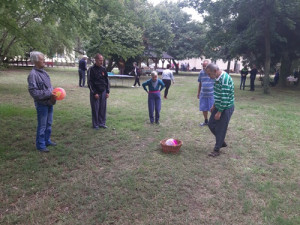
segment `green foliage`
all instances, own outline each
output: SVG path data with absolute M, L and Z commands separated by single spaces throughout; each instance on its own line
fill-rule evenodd
M 53 53 L 63 51 L 64 49 L 69 50 L 73 47 L 74 37 L 84 26 L 84 24 L 81 19 L 81 12 L 79 9 L 79 0 L 67 0 L 63 1 L 55 0 L 51 1 L 45 0 L 20 1 L 14 0 L 3 0 L 0 5 L 0 10 L 2 15 L 7 15 L 0 18 L 0 29 L 1 33 L 0 40 L 0 61 L 16 56 L 25 56 L 30 51 L 35 49 L 43 52 L 51 56 Z

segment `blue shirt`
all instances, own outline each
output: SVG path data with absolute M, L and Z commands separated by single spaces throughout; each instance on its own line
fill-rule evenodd
M 157 90 L 161 91 L 165 86 L 166 85 L 162 82 L 163 81 L 159 79 L 156 81 L 158 81 L 156 86 L 154 88 L 152 85 L 152 79 L 150 79 L 148 80 L 142 84 L 143 87 L 145 91 L 148 91 L 146 87 L 147 85 L 150 92 L 151 91 L 159 91 Z
M 79 69 L 85 71 L 87 70 L 87 64 L 85 59 L 81 59 L 79 62 Z
M 201 88 L 200 97 L 213 97 L 214 91 L 214 87 L 215 79 L 211 79 L 205 72 L 206 71 L 202 70 L 201 71 L 198 77 L 198 82 L 200 83 L 201 81 Z

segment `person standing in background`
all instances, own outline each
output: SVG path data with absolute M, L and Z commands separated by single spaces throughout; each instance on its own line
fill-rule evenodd
M 209 60 L 204 60 L 202 64 L 203 68 L 200 73 L 198 77 L 198 83 L 199 81 L 197 97 L 199 100 L 199 110 L 203 112 L 204 119 L 204 123 L 200 123 L 200 126 L 204 126 L 208 125 L 208 113 L 213 105 L 214 103 L 213 89 L 215 80 L 210 78 L 206 72 L 205 71 L 206 66 L 209 64 Z
M 162 80 L 165 85 L 166 88 L 164 92 L 164 98 L 167 99 L 168 91 L 171 85 L 171 80 L 173 83 L 174 84 L 175 83 L 173 73 L 170 69 L 171 65 L 169 63 L 167 66 L 167 69 L 163 71 L 162 76 Z
M 84 87 L 85 85 L 85 78 L 86 74 L 85 76 L 87 69 L 87 64 L 86 59 L 87 61 L 87 56 L 85 55 L 84 54 L 82 58 L 79 62 L 79 70 L 78 68 L 79 75 L 79 87 Z
M 243 91 L 245 88 L 245 86 L 246 78 L 248 74 L 248 70 L 246 64 L 243 69 L 241 71 L 241 76 L 240 91 L 242 86 L 243 86 Z
M 256 69 L 256 65 L 253 65 L 253 67 L 250 72 L 250 91 L 254 91 L 255 87 L 255 83 L 254 85 L 256 77 L 256 76 L 258 72 L 257 67 Z

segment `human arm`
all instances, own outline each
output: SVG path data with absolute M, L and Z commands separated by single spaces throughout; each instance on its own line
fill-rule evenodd
M 201 82 L 199 82 L 197 94 L 197 98 L 199 99 L 201 88 L 202 87 Z
M 160 85 L 160 91 L 161 91 L 165 88 L 165 84 L 160 80 L 158 80 L 158 81 Z
M 38 74 L 33 71 L 29 74 L 27 81 L 28 79 L 28 90 L 30 94 L 33 98 L 34 100 L 39 101 L 43 100 L 50 99 L 50 98 L 52 94 L 51 88 L 46 86 L 43 80 L 39 78 Z
M 142 83 L 143 88 L 148 94 L 148 91 L 146 87 L 147 86 L 149 85 L 147 80 L 146 82 Z

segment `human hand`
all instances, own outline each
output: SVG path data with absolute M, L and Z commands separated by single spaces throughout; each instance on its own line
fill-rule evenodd
M 199 92 L 197 95 L 197 99 L 199 99 Z
M 213 105 L 210 110 L 211 114 L 214 110 L 215 108 L 215 106 Z
M 50 102 L 54 105 L 56 102 L 56 95 L 52 94 L 51 94 L 50 98 Z
M 106 97 L 107 98 L 109 98 L 109 94 L 107 92 Z
M 97 94 L 94 95 L 95 99 L 99 99 L 99 95 Z
M 221 114 L 222 113 L 218 111 L 215 115 L 215 117 L 214 115 L 215 120 L 220 120 Z

